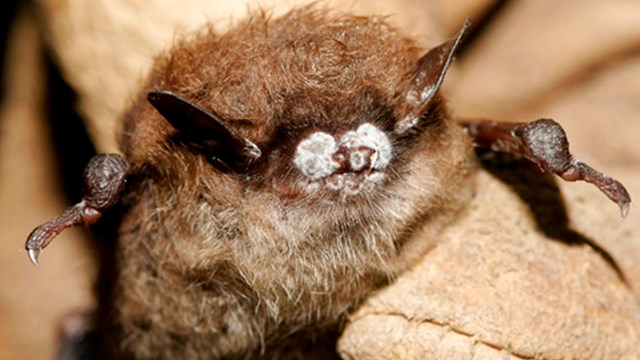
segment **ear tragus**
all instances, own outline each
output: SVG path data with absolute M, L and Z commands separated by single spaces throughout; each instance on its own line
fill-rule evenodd
M 405 102 L 401 106 L 400 119 L 395 127 L 395 132 L 401 134 L 416 125 L 422 117 L 424 113 L 439 90 L 454 55 L 471 23 L 469 19 L 467 19 L 458 33 L 455 39 L 446 42 L 432 49 L 421 57 L 410 74 L 408 85 L 405 89 L 404 96 L 401 100 Z
M 261 151 L 253 142 L 236 134 L 225 126 L 216 114 L 208 111 L 170 91 L 154 90 L 148 92 L 147 99 L 151 104 L 181 135 L 190 144 L 204 150 L 212 156 L 220 160 L 233 169 L 238 170 L 245 168 L 248 164 L 261 156 Z

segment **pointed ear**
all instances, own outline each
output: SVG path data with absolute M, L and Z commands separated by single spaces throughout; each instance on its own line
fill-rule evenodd
M 401 99 L 404 103 L 400 105 L 402 109 L 399 122 L 395 125 L 395 132 L 399 134 L 403 133 L 416 125 L 427 110 L 431 102 L 440 88 L 446 73 L 458 47 L 471 24 L 470 20 L 467 19 L 455 38 L 432 49 L 421 58 L 410 73 L 408 85 L 405 89 Z
M 187 100 L 169 91 L 154 90 L 147 93 L 147 99 L 162 116 L 186 139 L 188 143 L 197 147 L 213 157 L 220 160 L 233 169 L 238 170 L 245 168 L 249 163 L 261 157 L 261 150 L 252 142 L 236 134 L 225 126 L 216 114 L 209 112 Z

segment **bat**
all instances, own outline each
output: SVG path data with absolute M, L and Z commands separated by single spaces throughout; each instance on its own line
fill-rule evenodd
M 158 58 L 141 92 L 123 117 L 120 144 L 122 154 L 101 154 L 92 159 L 85 170 L 85 198 L 59 216 L 36 228 L 27 239 L 26 249 L 32 262 L 37 265 L 39 253 L 66 227 L 95 223 L 106 209 L 118 204 L 122 218 L 113 255 L 115 265 L 108 299 L 103 299 L 97 327 L 105 353 L 118 358 L 273 358 L 290 356 L 289 350 L 319 343 L 324 334 L 337 334 L 348 313 L 374 291 L 386 285 L 416 261 L 413 233 L 427 227 L 435 237 L 464 208 L 474 190 L 473 178 L 479 167 L 473 151 L 474 146 L 520 155 L 567 181 L 584 180 L 595 185 L 627 214 L 631 200 L 623 185 L 571 156 L 565 132 L 557 122 L 547 119 L 521 123 L 452 119 L 439 89 L 470 24 L 468 20 L 453 39 L 424 52 L 416 41 L 377 17 L 358 17 L 305 7 L 275 18 L 256 13 L 222 35 L 208 29 L 180 41 Z

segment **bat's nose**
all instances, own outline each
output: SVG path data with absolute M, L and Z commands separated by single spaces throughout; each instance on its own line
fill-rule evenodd
M 356 131 L 349 131 L 342 135 L 338 144 L 339 149 L 338 153 L 342 154 L 345 165 L 349 171 L 358 172 L 368 170 L 381 170 L 386 167 L 391 158 L 391 145 L 389 139 L 385 133 L 375 126 L 369 123 L 364 123 Z
M 350 173 L 358 175 L 374 170 L 383 170 L 390 162 L 392 155 L 392 148 L 389 139 L 385 133 L 370 123 L 361 124 L 356 130 L 347 131 L 338 139 L 333 135 L 319 131 L 312 134 L 298 144 L 293 162 L 300 172 L 312 180 L 317 180 L 337 175 Z
M 371 169 L 373 163 L 372 158 L 377 155 L 376 150 L 372 148 L 366 146 L 362 146 L 356 149 L 352 149 L 349 155 L 349 166 L 352 171 L 358 171 Z
M 372 169 L 373 159 L 377 157 L 378 155 L 376 150 L 367 146 L 361 146 L 354 148 L 342 146 L 334 155 L 334 161 L 341 165 L 336 172 L 360 172 L 370 170 Z

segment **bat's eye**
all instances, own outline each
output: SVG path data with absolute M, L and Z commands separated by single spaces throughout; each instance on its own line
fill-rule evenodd
M 377 127 L 369 123 L 364 123 L 355 130 L 347 132 L 338 137 L 324 132 L 315 132 L 300 142 L 297 146 L 293 162 L 296 167 L 307 179 L 308 189 L 313 190 L 318 190 L 321 186 L 334 191 L 342 191 L 347 194 L 355 194 L 384 178 L 382 171 L 386 168 L 392 157 L 392 148 L 388 136 Z

